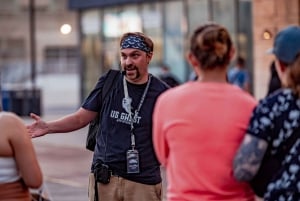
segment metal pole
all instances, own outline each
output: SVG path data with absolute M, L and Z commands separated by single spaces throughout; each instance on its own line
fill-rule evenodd
M 35 23 L 35 0 L 29 0 L 29 13 L 30 33 L 30 51 L 31 71 L 31 81 L 32 85 L 31 92 L 26 93 L 25 91 L 25 101 L 29 104 L 25 104 L 27 108 L 30 112 L 33 112 L 39 115 L 41 115 L 40 95 L 39 92 L 36 87 L 36 39 L 35 34 L 36 30 Z
M 29 14 L 30 32 L 30 54 L 31 72 L 31 79 L 32 87 L 33 91 L 35 91 L 36 81 L 36 60 L 35 43 L 35 10 L 34 6 L 35 4 L 35 0 L 30 0 L 29 5 Z
M 237 51 L 239 56 L 241 50 L 241 46 L 239 38 L 240 32 L 241 34 L 240 19 L 240 7 L 239 0 L 235 0 L 234 2 L 235 12 L 235 31 L 237 46 Z
M 208 3 L 208 19 L 209 21 L 213 21 L 214 20 L 213 13 L 214 8 L 212 7 L 214 7 L 213 4 L 212 0 L 209 0 Z
M 85 91 L 85 87 L 83 82 L 86 82 L 86 74 L 87 68 L 85 68 L 85 59 L 87 59 L 83 56 L 82 56 L 81 44 L 84 38 L 84 36 L 82 30 L 82 24 L 80 23 L 82 18 L 82 10 L 79 10 L 77 17 L 78 34 L 78 38 L 79 42 L 78 46 L 79 54 L 79 61 L 80 85 L 80 101 L 81 103 L 84 99 L 86 95 Z

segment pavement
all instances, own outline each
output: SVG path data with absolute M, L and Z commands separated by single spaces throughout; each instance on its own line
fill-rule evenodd
M 42 170 L 45 183 L 45 187 L 52 201 L 83 201 L 88 200 L 88 178 L 93 152 L 89 151 L 85 149 L 85 140 L 87 131 L 87 127 L 74 132 L 61 134 L 51 134 L 38 138 L 34 138 L 32 141 L 34 145 L 38 160 Z M 55 119 L 59 116 L 49 115 L 42 118 L 46 120 Z M 28 124 L 32 122 L 32 120 L 28 118 L 23 118 L 25 123 Z
M 44 177 L 45 185 L 53 201 L 82 201 L 87 200 L 88 184 L 88 179 L 89 169 L 91 162 L 91 153 L 89 153 L 83 149 L 74 147 L 66 147 L 51 145 L 43 143 L 35 143 L 35 146 L 38 157 L 38 159 L 42 169 Z

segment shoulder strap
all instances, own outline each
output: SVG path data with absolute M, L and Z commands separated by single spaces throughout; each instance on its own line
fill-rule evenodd
M 89 126 L 88 133 L 87 137 L 86 148 L 91 151 L 94 151 L 95 146 L 96 142 L 96 136 L 100 127 L 101 115 L 103 110 L 103 106 L 102 106 L 101 107 L 101 111 L 97 113 L 96 117 L 91 121 Z M 104 79 L 103 87 L 101 92 L 102 92 L 101 96 L 102 104 L 104 103 L 108 94 L 113 86 L 114 86 L 117 76 L 120 72 L 121 71 L 113 70 L 109 70 L 105 80 Z
M 104 83 L 102 91 L 102 97 L 101 95 L 102 100 L 105 100 L 105 96 L 106 98 L 108 93 L 109 92 L 114 84 L 114 82 L 117 76 L 120 72 L 121 71 L 110 69 L 108 72 L 107 77 Z

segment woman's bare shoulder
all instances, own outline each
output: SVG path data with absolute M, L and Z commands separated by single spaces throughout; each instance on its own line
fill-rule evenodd
M 15 114 L 11 112 L 9 112 L 1 111 L 0 114 L 0 127 L 11 127 L 16 128 L 20 126 L 24 126 L 24 124 L 21 118 Z
M 21 118 L 14 113 L 10 112 L 2 111 L 0 113 L 0 120 L 6 120 L 17 121 L 21 121 Z

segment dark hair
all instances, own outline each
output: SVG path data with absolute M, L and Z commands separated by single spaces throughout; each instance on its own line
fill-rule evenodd
M 151 52 L 153 52 L 154 46 L 153 41 L 149 38 L 151 37 L 149 37 L 144 34 L 140 32 L 126 32 L 128 33 L 124 33 L 121 37 L 120 42 L 120 47 L 122 43 L 124 39 L 125 39 L 129 36 L 137 36 L 143 39 L 145 43 L 149 46 Z
M 300 98 L 300 55 L 299 53 L 296 57 L 296 58 L 292 63 L 288 65 L 287 84 L 286 88 L 287 87 L 291 88 L 296 95 Z
M 245 59 L 243 57 L 239 56 L 237 58 L 237 64 L 241 66 L 244 66 L 245 64 Z
M 190 45 L 190 50 L 201 64 L 201 68 L 206 69 L 221 67 L 227 66 L 230 62 L 230 52 L 232 48 L 232 41 L 228 32 L 227 29 L 220 25 L 213 23 L 209 23 L 201 26 L 196 29 L 193 34 L 191 38 Z

